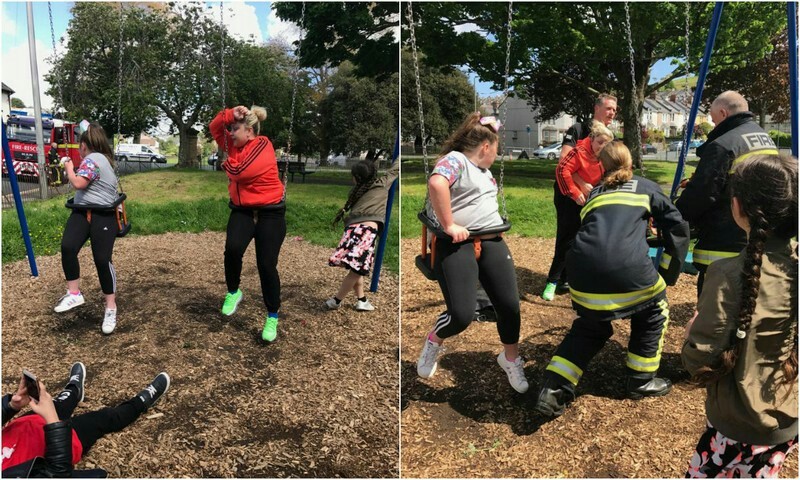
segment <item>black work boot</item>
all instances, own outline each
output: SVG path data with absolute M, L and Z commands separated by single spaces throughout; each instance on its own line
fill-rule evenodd
M 563 282 L 559 281 L 556 286 L 556 289 L 555 293 L 559 295 L 566 294 L 570 293 L 570 286 L 568 282 L 566 281 Z
M 544 416 L 553 418 L 563 414 L 566 407 L 575 400 L 575 396 L 574 387 L 570 384 L 563 384 L 559 385 L 549 379 L 545 379 L 538 393 L 535 409 Z
M 626 386 L 626 391 L 629 398 L 634 399 L 640 399 L 646 397 L 656 397 L 665 395 L 670 392 L 672 388 L 672 384 L 669 379 L 657 377 L 651 375 L 645 376 L 631 375 L 627 377 Z

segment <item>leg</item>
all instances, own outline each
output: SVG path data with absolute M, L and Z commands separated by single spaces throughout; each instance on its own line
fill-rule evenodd
M 53 397 L 53 403 L 59 420 L 66 420 L 70 418 L 74 410 L 80 402 L 80 395 L 78 386 L 72 383 L 68 383 L 58 395 Z
M 447 312 L 438 318 L 432 333 L 436 340 L 442 340 L 458 334 L 467 328 L 471 322 L 474 315 L 474 307 L 476 303 L 476 289 L 478 282 L 478 265 L 475 259 L 474 248 L 471 241 L 454 244 L 446 240 L 437 242 L 436 261 L 434 267 L 437 274 L 437 278 L 447 306 Z
M 696 266 L 698 270 L 697 289 L 697 296 L 699 300 L 699 298 L 703 289 L 705 273 L 708 266 L 702 265 L 699 267 Z
M 90 233 L 90 226 L 87 220 L 84 212 L 74 210 L 68 218 L 62 238 L 61 247 L 62 265 L 69 289 L 73 293 L 79 292 L 80 278 L 80 267 L 78 259 L 78 253 L 89 237 Z
M 113 408 L 105 408 L 77 416 L 72 419 L 73 428 L 83 447 L 84 456 L 99 439 L 109 433 L 120 431 L 132 423 L 146 410 L 144 402 L 135 397 Z
M 364 280 L 364 276 L 356 274 L 359 275 L 353 287 L 353 290 L 357 298 L 360 299 L 365 297 Z
M 659 367 L 664 340 L 669 320 L 669 311 L 665 293 L 661 293 L 652 303 L 650 307 L 633 315 L 631 319 L 631 333 L 628 348 L 626 367 L 628 378 L 626 387 L 629 395 L 633 398 L 641 398 L 645 396 L 657 396 L 664 395 L 671 390 L 671 383 L 668 379 L 656 378 L 656 374 Z
M 556 208 L 557 220 L 557 230 L 555 250 L 550 269 L 548 273 L 547 282 L 555 284 L 560 280 L 566 281 L 565 264 L 566 266 L 566 255 L 571 247 L 580 225 L 580 207 L 571 199 L 561 194 L 559 190 L 554 193 L 554 203 Z
M 281 305 L 280 292 L 280 279 L 277 265 L 281 247 L 286 234 L 285 209 L 275 211 L 271 210 L 263 210 L 259 212 L 258 222 L 255 227 L 256 255 L 263 296 L 268 312 L 277 313 Z
M 225 276 L 228 292 L 233 293 L 238 291 L 240 284 L 242 265 L 242 258 L 247 248 L 255 233 L 255 226 L 252 213 L 246 211 L 236 210 L 232 210 L 227 224 L 224 260 Z
M 352 270 L 348 270 L 347 274 L 343 280 L 339 289 L 336 295 L 336 299 L 340 301 L 344 299 L 352 289 L 358 296 L 357 286 L 363 277 Z M 363 283 L 361 288 L 362 296 L 363 294 Z
M 113 248 L 115 243 L 118 227 L 114 213 L 108 214 L 98 214 L 96 211 L 93 215 L 90 229 L 91 247 L 96 268 L 103 293 L 105 294 L 108 302 L 110 297 L 110 304 L 106 303 L 108 308 L 116 308 L 114 301 L 116 289 L 116 274 L 112 262 Z

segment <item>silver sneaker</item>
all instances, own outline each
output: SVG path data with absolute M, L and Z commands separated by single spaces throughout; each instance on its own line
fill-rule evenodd
M 60 298 L 58 304 L 54 307 L 54 311 L 58 313 L 62 313 L 84 304 L 85 302 L 84 296 L 80 293 L 73 295 L 68 291 L 64 296 Z
M 375 307 L 369 302 L 369 300 L 362 301 L 358 300 L 354 308 L 358 311 L 374 311 Z
M 504 351 L 501 351 L 497 358 L 497 362 L 507 374 L 508 380 L 513 389 L 520 393 L 524 393 L 528 390 L 529 386 L 524 373 L 522 356 L 518 356 L 513 362 L 507 361 Z
M 102 325 L 102 332 L 107 335 L 112 333 L 116 327 L 117 317 L 117 313 L 116 309 L 106 309 L 104 319 Z
M 417 363 L 417 371 L 419 376 L 423 378 L 430 378 L 435 374 L 438 365 L 437 360 L 439 355 L 444 351 L 444 347 L 433 342 L 428 338 L 426 337 L 423 348 Z
M 336 300 L 332 297 L 331 297 L 324 302 L 325 307 L 329 310 L 335 310 L 339 308 L 340 304 L 336 303 Z

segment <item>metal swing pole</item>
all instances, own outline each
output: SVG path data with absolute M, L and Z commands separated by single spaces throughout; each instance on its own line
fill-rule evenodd
M 798 90 L 800 87 L 800 82 L 798 78 L 798 62 L 797 39 L 798 33 L 797 14 L 798 2 L 787 2 L 788 24 L 789 50 L 790 101 L 791 113 L 792 156 L 798 157 L 798 147 L 800 140 L 800 118 L 798 115 Z
M 36 263 L 26 217 L 21 197 L 16 173 L 14 169 L 12 158 L 6 134 L 6 127 L 5 122 L 2 122 L 2 150 L 14 198 L 15 205 L 26 249 L 27 255 L 31 270 L 31 275 L 38 278 L 38 269 Z
M 688 151 L 688 146 L 692 136 L 697 112 L 702 95 L 704 84 L 708 71 L 710 60 L 722 13 L 724 2 L 716 2 L 712 17 L 711 27 L 708 36 L 695 92 L 687 123 L 686 132 L 670 194 L 670 198 L 674 201 L 681 180 L 683 176 L 685 162 Z
M 370 292 L 377 292 L 386 244 L 388 237 L 391 214 L 395 193 L 397 189 L 398 180 L 396 179 L 390 188 L 387 200 L 386 214 L 385 219 L 383 232 L 380 238 L 378 248 L 376 254 L 377 255 L 370 286 Z M 393 156 L 393 163 L 399 161 L 400 143 L 399 131 L 398 130 Z

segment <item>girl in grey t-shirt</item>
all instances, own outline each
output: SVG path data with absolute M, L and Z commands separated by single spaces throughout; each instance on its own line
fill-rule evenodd
M 106 299 L 106 308 L 101 330 L 105 334 L 111 334 L 115 328 L 117 319 L 116 298 L 116 273 L 111 259 L 118 228 L 115 208 L 88 207 L 113 205 L 117 198 L 117 178 L 113 168 L 113 155 L 104 130 L 98 123 L 92 123 L 81 136 L 79 150 L 82 160 L 77 169 L 71 160 L 67 160 L 64 165 L 68 181 L 76 191 L 74 205 L 83 205 L 87 207 L 73 209 L 63 233 L 61 246 L 62 264 L 67 282 L 67 292 L 59 301 L 54 310 L 59 313 L 67 311 L 84 304 L 85 300 L 80 290 L 80 267 L 78 259 L 78 253 L 87 240 L 91 237 L 91 248 L 101 287 Z
M 483 117 L 477 112 L 470 115 L 445 143 L 442 154 L 428 180 L 429 200 L 426 209 L 429 217 L 435 218 L 449 238 L 436 240 L 434 269 L 447 306 L 447 311 L 438 317 L 433 328 L 426 337 L 417 365 L 418 376 L 432 378 L 437 368 L 437 359 L 442 350 L 443 341 L 464 331 L 473 320 L 478 281 L 483 285 L 497 312 L 497 326 L 503 348 L 496 360 L 506 373 L 510 384 L 517 392 L 524 393 L 528 388 L 518 347 L 520 327 L 520 310 L 515 267 L 506 243 L 499 234 L 479 235 L 480 259 L 476 254 L 476 240 L 469 230 L 478 231 L 502 225 L 503 221 L 498 212 L 497 185 L 489 169 L 497 156 L 499 122 L 493 117 Z

